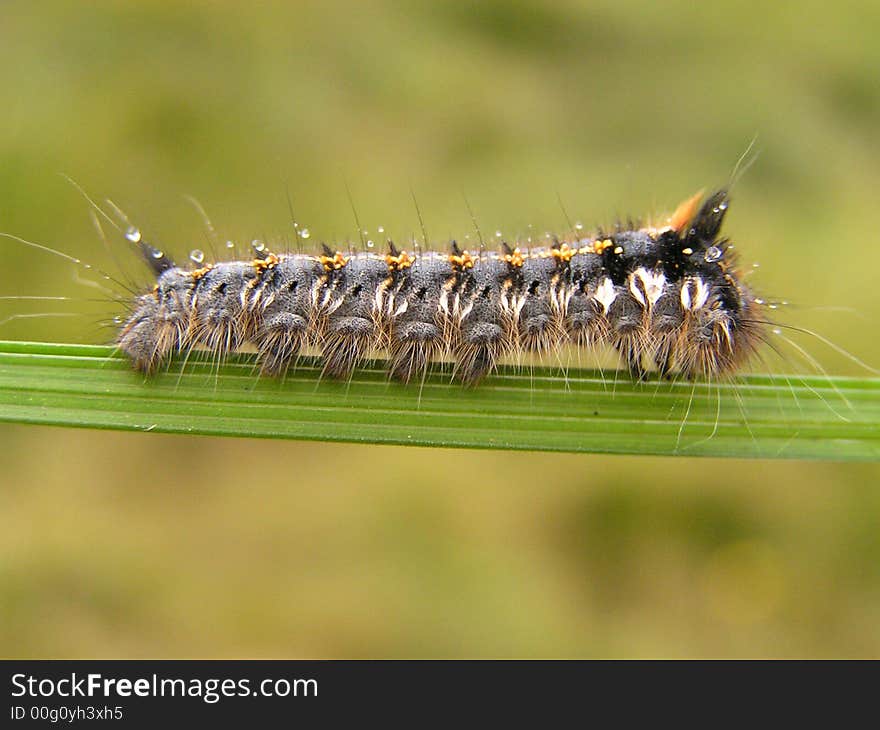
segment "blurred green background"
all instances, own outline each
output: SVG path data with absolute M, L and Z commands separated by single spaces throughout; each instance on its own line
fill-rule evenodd
M 344 187 L 349 186 L 363 225 L 405 239 L 419 228 L 409 191 L 415 190 L 430 234 L 463 238 L 473 230 L 461 195 L 465 192 L 484 230 L 518 234 L 564 228 L 558 197 L 588 228 L 630 214 L 660 216 L 699 188 L 723 184 L 755 135 L 760 156 L 737 185 L 727 228 L 748 264 L 761 262 L 750 282 L 767 296 L 788 299 L 783 321 L 815 329 L 874 364 L 880 363 L 876 194 L 880 183 L 880 5 L 864 2 L 694 4 L 690 2 L 322 2 L 308 3 L 156 2 L 3 2 L 0 13 L 0 229 L 52 245 L 116 272 L 81 196 L 56 173 L 68 173 L 99 199 L 111 196 L 152 240 L 183 258 L 191 248 L 206 248 L 205 226 L 184 195 L 202 201 L 223 240 L 281 239 L 292 234 L 284 188 L 289 185 L 298 218 L 320 240 L 358 239 Z M 121 434 L 3 425 L 0 434 L 0 655 L 21 657 L 876 656 L 880 653 L 880 495 L 877 466 L 492 453 Z M 95 322 L 120 310 L 83 285 L 64 262 L 3 240 L 0 244 L 0 295 L 70 295 L 77 303 L 1 301 L 0 318 L 52 310 L 82 316 L 7 320 L 0 337 L 100 342 L 113 338 Z M 856 366 L 809 337 L 799 341 L 832 373 L 861 374 Z M 126 270 L 146 285 L 147 274 L 117 235 L 110 243 Z M 804 368 L 769 354 L 767 366 L 776 371 Z

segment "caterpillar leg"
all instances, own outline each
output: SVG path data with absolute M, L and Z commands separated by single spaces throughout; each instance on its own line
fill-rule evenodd
M 283 375 L 300 352 L 307 335 L 307 322 L 303 317 L 287 312 L 283 312 L 275 315 L 263 323 L 259 329 L 257 339 L 259 343 L 259 359 L 262 372 L 267 375 Z
M 325 337 L 322 350 L 323 364 L 323 374 L 333 378 L 342 379 L 350 377 L 355 367 L 363 358 L 375 338 L 373 321 L 358 317 L 342 317 L 334 320 L 331 324 Z
M 441 331 L 435 325 L 424 322 L 419 323 L 410 323 L 392 332 L 391 339 L 389 373 L 390 377 L 405 383 L 410 382 L 414 377 L 425 373 L 429 364 L 440 348 L 441 340 Z
M 475 385 L 481 381 L 486 374 L 495 369 L 503 337 L 503 331 L 501 327 L 495 324 L 485 323 L 479 323 L 470 328 L 463 336 L 461 343 L 456 351 L 456 372 L 459 379 L 464 385 Z

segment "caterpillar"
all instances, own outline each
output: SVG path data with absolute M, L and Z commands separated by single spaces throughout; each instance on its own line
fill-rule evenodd
M 737 268 L 732 245 L 719 234 L 730 203 L 727 188 L 704 197 L 700 193 L 681 203 L 663 227 L 622 225 L 586 237 L 577 232 L 534 248 L 504 241 L 497 252 L 465 250 L 452 240 L 447 251 L 407 252 L 388 240 L 385 254 L 368 250 L 341 252 L 324 245 L 318 253 L 275 253 L 256 241 L 250 259 L 206 263 L 200 254 L 192 266 L 180 267 L 132 227 L 125 236 L 137 245 L 157 280 L 151 290 L 137 297 L 115 340 L 137 371 L 152 374 L 177 354 L 205 348 L 220 357 L 246 346 L 255 348 L 262 373 L 283 376 L 305 348 L 318 348 L 326 377 L 347 378 L 365 357 L 375 350 L 386 354 L 388 376 L 405 383 L 423 375 L 433 361 L 452 358 L 454 375 L 464 385 L 476 385 L 506 357 L 545 352 L 565 344 L 590 349 L 610 347 L 618 351 L 633 379 L 644 380 L 652 370 L 667 377 L 717 377 L 732 374 L 750 358 L 762 336 L 761 300 L 750 291 Z

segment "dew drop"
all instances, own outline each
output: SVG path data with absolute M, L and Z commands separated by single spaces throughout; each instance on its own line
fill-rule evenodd
M 83 268 L 88 270 L 92 268 L 93 267 L 89 264 L 85 263 L 81 265 L 83 265 Z
M 119 316 L 114 316 L 113 318 L 113 322 L 118 325 L 122 324 L 122 318 Z
M 227 249 L 234 249 L 235 245 L 233 241 L 229 240 L 225 244 Z
M 721 259 L 723 255 L 722 249 L 716 246 L 710 246 L 706 251 L 704 255 L 705 261 L 710 263 L 715 262 Z
M 302 228 L 299 232 L 299 236 L 304 239 L 308 239 L 310 236 L 310 232 L 308 228 Z
M 579 221 L 575 223 L 575 229 L 579 231 L 583 230 L 584 226 L 580 221 Z
M 760 264 L 756 262 L 752 264 L 752 268 L 754 268 L 755 269 L 760 268 Z
M 266 246 L 264 242 L 258 239 L 254 239 L 251 243 L 253 250 L 258 253 L 262 253 L 266 250 Z
M 380 233 L 384 233 L 385 231 L 385 227 L 380 225 L 377 229 L 377 232 Z
M 373 248 L 375 244 L 374 243 L 372 240 L 367 240 L 366 243 L 367 248 Z
M 756 298 L 755 301 L 755 303 L 759 305 L 763 305 L 765 302 L 765 300 L 761 298 Z
M 126 230 L 124 234 L 125 238 L 129 241 L 133 243 L 138 243 L 142 240 L 142 235 L 138 228 L 133 226 L 129 226 Z
M 777 328 L 773 328 L 772 332 L 777 335 L 781 335 L 782 334 L 781 329 Z
M 503 235 L 501 230 L 496 230 L 495 235 L 497 238 L 501 238 L 502 236 Z
M 160 259 L 164 257 L 164 253 L 160 250 L 156 249 L 152 249 L 151 256 L 156 259 Z
M 204 262 L 205 256 L 203 250 L 195 249 L 190 252 L 189 257 L 192 262 L 196 264 L 200 264 Z

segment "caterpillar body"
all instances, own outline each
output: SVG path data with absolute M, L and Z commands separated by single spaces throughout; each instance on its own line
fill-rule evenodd
M 207 348 L 219 357 L 247 346 L 255 347 L 262 372 L 282 376 L 307 346 L 320 350 L 324 375 L 345 379 L 370 352 L 386 352 L 390 377 L 406 382 L 423 376 L 433 360 L 452 358 L 457 379 L 475 385 L 505 357 L 544 352 L 568 343 L 585 348 L 615 347 L 635 379 L 643 379 L 653 366 L 661 375 L 718 377 L 733 373 L 750 357 L 762 335 L 761 304 L 740 277 L 729 242 L 719 236 L 730 198 L 724 188 L 704 199 L 699 194 L 681 204 L 663 227 L 621 226 L 592 236 L 570 235 L 534 249 L 503 243 L 499 252 L 467 251 L 452 242 L 448 252 L 407 253 L 390 241 L 385 255 L 366 250 L 343 253 L 324 246 L 321 253 L 273 253 L 255 244 L 253 258 L 180 268 L 136 232 L 131 236 L 158 279 L 153 289 L 137 298 L 116 342 L 138 371 L 151 374 L 176 354 Z

